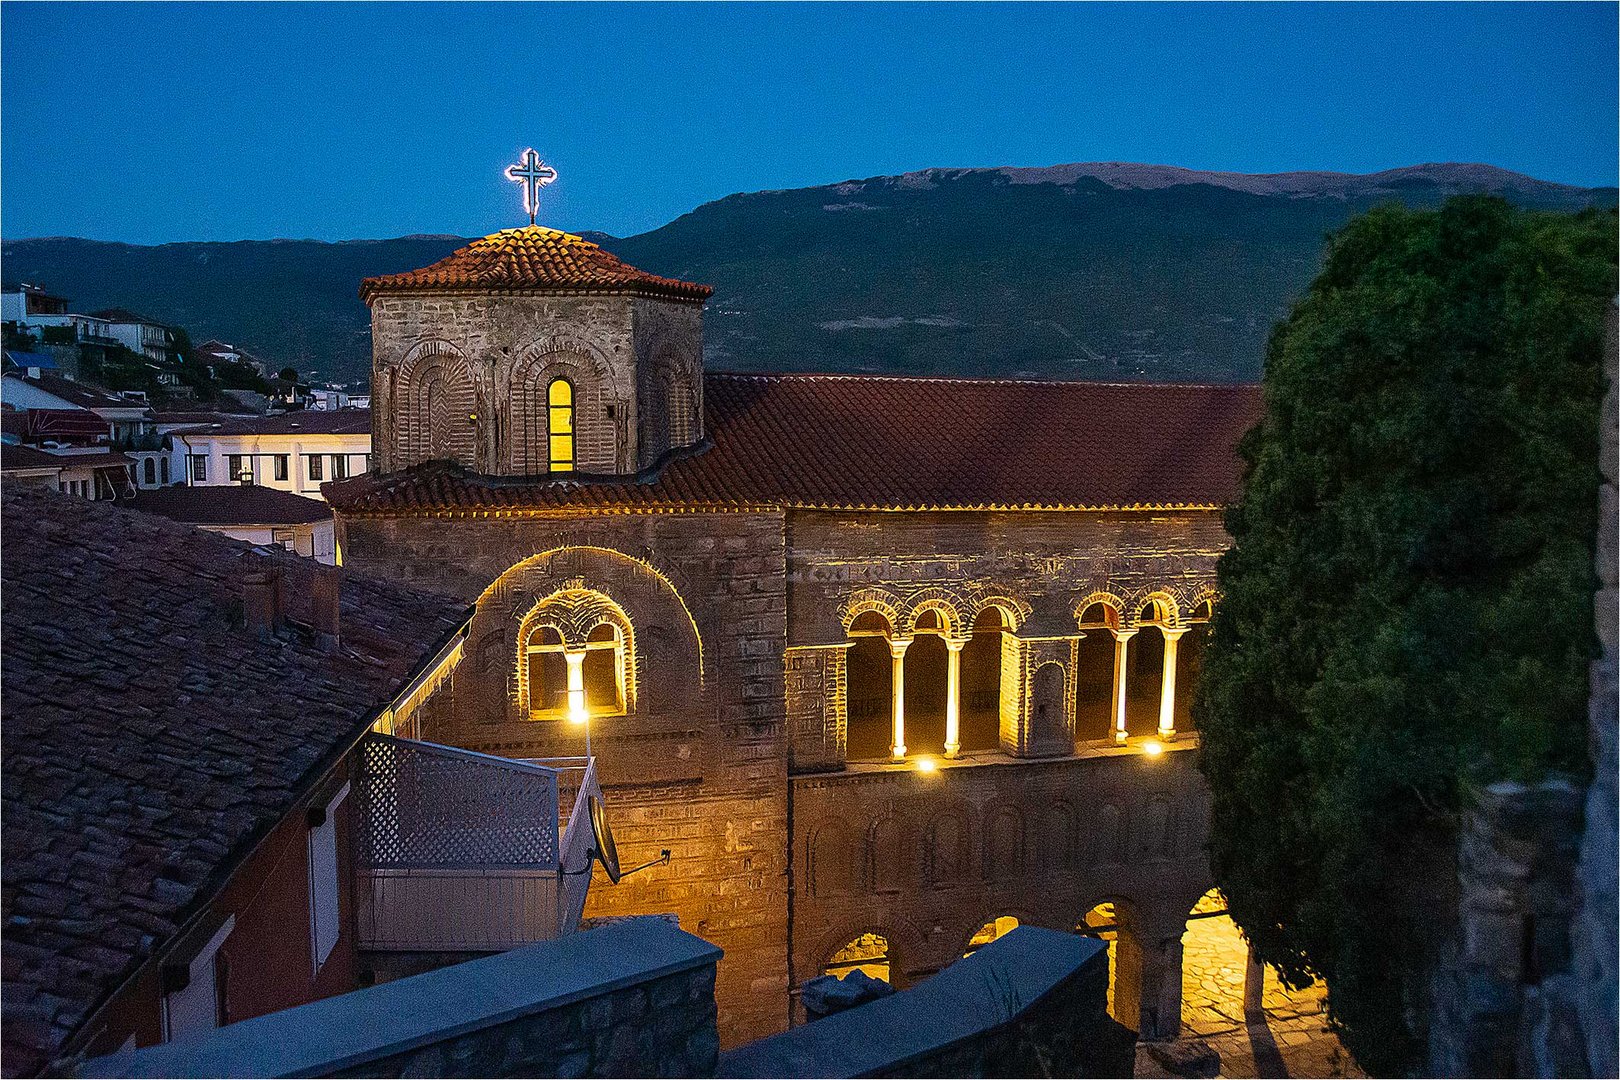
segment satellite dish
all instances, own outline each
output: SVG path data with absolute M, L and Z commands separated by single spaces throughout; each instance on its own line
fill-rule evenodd
M 588 809 L 589 819 L 596 847 L 593 853 L 601 863 L 610 881 L 616 885 L 620 880 L 622 875 L 614 839 L 606 818 L 603 805 L 599 797 L 593 794 L 588 797 Z

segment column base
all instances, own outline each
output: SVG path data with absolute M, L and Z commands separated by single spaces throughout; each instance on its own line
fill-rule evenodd
M 1122 744 L 1126 742 L 1128 736 L 1126 731 L 1116 729 L 1113 733 L 1113 741 Z
M 1171 742 L 1175 741 L 1177 734 L 1174 728 L 1167 729 L 1161 727 L 1158 731 L 1158 736 L 1161 741 L 1167 742 Z
M 903 745 L 900 745 L 891 747 L 891 757 L 895 760 L 900 760 L 904 759 L 907 753 L 907 747 Z
M 944 756 L 947 758 L 955 758 L 959 756 L 960 752 L 960 745 L 947 744 L 944 748 Z

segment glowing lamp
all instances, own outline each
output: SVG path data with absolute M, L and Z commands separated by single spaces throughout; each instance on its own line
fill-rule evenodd
M 1147 740 L 1142 745 L 1143 750 L 1146 755 L 1150 757 L 1155 757 L 1159 755 L 1163 752 L 1163 745 L 1156 740 Z
M 916 764 L 916 768 L 919 772 L 928 773 L 934 772 L 937 768 L 936 762 L 931 757 L 922 757 L 917 760 Z

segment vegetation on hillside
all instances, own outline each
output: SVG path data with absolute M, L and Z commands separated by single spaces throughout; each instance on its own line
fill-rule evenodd
M 1220 562 L 1221 593 L 1197 703 L 1204 770 L 1213 791 L 1212 864 L 1231 911 L 1262 957 L 1296 985 L 1321 976 L 1330 988 L 1331 1015 L 1347 1046 L 1371 1075 L 1394 1075 L 1420 1060 L 1429 968 L 1446 923 L 1456 816 L 1483 783 L 1584 767 L 1586 672 L 1594 644 L 1591 622 L 1602 316 L 1617 287 L 1615 213 L 1543 214 L 1515 210 L 1499 200 L 1469 196 L 1424 213 L 1384 207 L 1357 219 L 1331 238 L 1323 270 L 1270 340 L 1264 374 L 1267 414 L 1242 447 L 1248 467 L 1242 499 L 1227 515 L 1234 546 Z

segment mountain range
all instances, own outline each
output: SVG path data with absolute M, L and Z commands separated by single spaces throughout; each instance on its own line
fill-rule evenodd
M 639 268 L 714 285 L 706 321 L 706 360 L 714 369 L 916 373 L 1088 379 L 1233 381 L 1257 378 L 1267 334 L 1318 270 L 1325 236 L 1357 213 L 1388 200 L 1423 208 L 1460 193 L 1495 194 L 1527 208 L 1567 211 L 1616 207 L 1616 189 L 1564 186 L 1485 165 L 1434 163 L 1363 175 L 1308 171 L 1258 175 L 1125 163 L 1085 163 L 1036 168 L 935 169 L 808 188 L 737 194 L 705 204 L 660 228 L 628 238 L 584 234 Z M 420 235 L 387 240 L 198 242 L 142 246 L 66 237 L 4 241 L 4 279 L 39 284 L 85 311 L 117 305 L 187 328 L 195 340 L 218 337 L 282 364 L 342 382 L 364 381 L 370 373 L 369 318 L 356 292 L 360 278 L 426 266 L 468 241 L 456 236 Z

